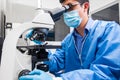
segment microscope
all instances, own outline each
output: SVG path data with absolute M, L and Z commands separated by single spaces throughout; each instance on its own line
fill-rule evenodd
M 54 21 L 55 22 L 60 19 L 60 18 L 63 14 L 65 12 L 70 8 L 71 8 L 72 4 L 68 4 L 68 5 L 63 6 L 59 8 L 56 8 L 52 10 L 46 11 L 46 12 L 42 9 L 39 10 L 39 14 L 30 22 L 23 23 L 12 30 L 6 37 L 3 44 L 2 54 L 0 70 L 0 79 L 3 80 L 18 80 L 19 77 L 25 75 L 26 75 L 31 71 L 36 68 L 39 69 L 43 70 L 47 72 L 49 70 L 49 66 L 43 63 L 45 61 L 49 61 L 48 56 L 48 51 L 47 53 L 46 49 L 52 49 L 59 48 L 62 46 L 55 44 L 57 45 L 49 45 L 49 43 L 46 43 L 46 38 L 49 30 L 53 29 L 54 24 L 55 25 Z M 27 32 L 27 31 L 31 30 L 32 29 L 31 33 L 30 34 L 27 38 L 28 39 L 24 38 L 24 40 L 30 39 L 29 40 L 29 41 L 38 43 L 39 44 L 29 45 L 17 45 L 18 41 L 22 34 Z
M 43 62 L 45 62 L 49 61 L 48 57 L 49 53 L 45 50 L 48 49 L 52 49 L 61 48 L 61 46 L 59 44 L 51 45 L 46 42 L 46 39 L 48 32 L 49 29 L 47 28 L 34 28 L 36 29 L 31 29 L 33 30 L 28 33 L 26 34 L 28 34 L 26 38 L 27 38 L 31 41 L 32 41 L 36 44 L 38 45 L 33 45 L 21 46 L 17 46 L 17 48 L 20 52 L 24 54 L 27 50 L 27 55 L 31 55 L 31 64 L 32 64 L 31 68 L 32 70 L 34 69 L 38 69 L 42 70 L 46 72 L 49 71 L 49 67 L 48 65 Z M 23 69 L 19 74 L 18 77 L 25 75 L 26 75 L 31 71 L 27 69 Z

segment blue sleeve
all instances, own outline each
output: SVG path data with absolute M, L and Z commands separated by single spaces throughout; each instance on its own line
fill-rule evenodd
M 64 39 L 61 44 L 62 48 L 60 49 L 56 49 L 55 54 L 54 52 L 51 56 L 50 54 L 49 60 L 50 58 L 49 71 L 55 73 L 53 72 L 57 72 L 63 69 L 64 69 L 65 57 L 65 39 Z
M 72 71 L 71 71 L 67 73 L 62 74 L 61 76 L 63 79 L 64 80 L 120 80 L 120 26 L 117 24 L 112 24 L 111 26 L 109 25 L 105 26 L 107 27 L 102 38 L 98 42 L 96 53 L 95 59 L 90 65 L 89 69 L 83 69 Z

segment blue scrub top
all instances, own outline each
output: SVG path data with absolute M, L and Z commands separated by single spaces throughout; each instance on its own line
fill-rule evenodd
M 62 47 L 61 49 L 57 49 L 55 53 L 49 57 L 50 61 L 50 63 L 49 67 L 51 72 L 57 72 L 61 70 L 65 71 L 64 72 L 61 76 L 63 80 L 119 80 L 120 78 L 120 25 L 113 21 L 92 20 L 90 18 L 85 28 L 89 31 L 88 32 L 85 37 L 86 38 L 79 38 L 80 37 L 79 35 L 78 40 L 75 36 L 76 34 L 73 32 L 67 35 L 63 41 L 62 42 Z M 80 48 L 81 48 L 79 51 L 77 50 Z M 83 43 L 82 41 L 83 39 Z

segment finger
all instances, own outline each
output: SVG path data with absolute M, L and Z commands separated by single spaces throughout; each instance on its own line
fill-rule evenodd
M 33 75 L 39 75 L 43 73 L 43 71 L 41 70 L 36 69 L 32 71 L 28 74 Z
M 28 75 L 24 76 L 22 76 L 18 79 L 21 80 L 33 80 L 34 76 Z

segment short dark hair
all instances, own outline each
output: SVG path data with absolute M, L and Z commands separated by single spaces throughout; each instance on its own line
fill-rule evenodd
M 89 2 L 89 0 L 75 0 L 78 1 L 80 4 L 81 2 L 81 5 L 86 2 Z
M 85 2 L 89 2 L 89 0 L 75 0 L 78 1 L 82 6 Z M 89 14 L 89 8 L 87 13 Z
M 78 1 L 80 4 L 81 2 L 81 5 L 86 2 L 89 2 L 89 0 L 75 0 Z M 66 0 L 59 0 L 60 2 L 61 3 L 62 3 Z
M 89 0 L 75 0 L 77 1 L 81 4 L 79 5 L 83 5 L 85 2 L 89 2 Z M 62 3 L 66 0 L 59 0 L 60 2 L 61 3 Z M 89 8 L 88 10 L 88 15 L 89 13 Z

